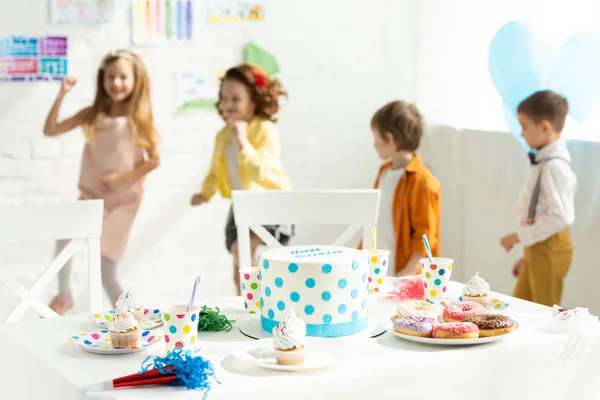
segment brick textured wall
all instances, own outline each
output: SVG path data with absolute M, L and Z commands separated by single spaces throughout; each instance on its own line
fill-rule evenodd
M 192 44 L 136 47 L 130 42 L 129 1 L 119 1 L 117 21 L 109 26 L 49 26 L 46 0 L 0 0 L 0 35 L 21 34 L 52 34 L 69 36 L 70 72 L 78 78 L 78 84 L 64 101 L 61 116 L 66 117 L 89 103 L 93 99 L 95 68 L 101 56 L 111 49 L 129 48 L 140 53 L 149 68 L 152 79 L 154 112 L 161 135 L 162 166 L 148 176 L 145 197 L 131 236 L 130 246 L 119 271 L 124 283 L 135 287 L 151 302 L 185 302 L 193 275 L 203 274 L 203 297 L 232 294 L 230 257 L 224 249 L 223 226 L 230 203 L 217 197 L 209 204 L 194 210 L 187 206 L 190 196 L 198 187 L 207 168 L 215 135 L 222 124 L 216 112 L 186 117 L 175 117 L 175 75 L 180 64 L 194 63 L 210 74 L 241 62 L 245 42 L 255 41 L 276 55 L 281 66 L 280 78 L 290 93 L 289 99 L 283 101 L 279 124 L 284 164 L 295 188 L 362 188 L 371 186 L 379 161 L 372 149 L 369 122 L 372 112 L 386 101 L 397 98 L 414 99 L 414 10 L 416 1 L 375 0 L 368 2 L 357 0 L 339 1 L 307 0 L 301 2 L 286 0 L 267 2 L 267 21 L 260 23 L 207 24 L 205 1 L 198 1 L 196 35 Z M 84 142 L 81 131 L 74 131 L 58 138 L 45 138 L 42 134 L 44 119 L 60 87 L 57 83 L 0 83 L 0 204 L 69 200 L 77 198 L 77 183 L 81 153 Z M 52 255 L 52 244 L 14 246 L 0 249 L 0 266 L 4 268 L 27 267 L 17 270 L 21 280 L 28 285 Z M 299 226 L 296 243 L 318 243 L 331 237 L 333 230 Z M 73 276 L 77 296 L 84 294 L 85 272 L 79 263 Z M 15 302 L 14 295 L 6 304 Z M 3 299 L 6 289 L 0 288 Z

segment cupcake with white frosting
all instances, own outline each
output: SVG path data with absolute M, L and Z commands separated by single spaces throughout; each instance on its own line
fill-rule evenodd
M 273 342 L 276 360 L 277 364 L 284 365 L 299 365 L 304 364 L 306 348 L 306 325 L 291 308 L 290 311 L 278 325 L 273 330 Z
M 113 318 L 108 324 L 109 335 L 114 349 L 129 349 L 138 347 L 140 338 L 139 323 L 132 313 L 125 309 L 117 309 Z
M 462 294 L 463 301 L 470 301 L 475 302 L 487 307 L 489 301 L 490 285 L 482 278 L 478 276 L 478 271 L 468 282 L 463 289 Z
M 131 312 L 136 319 L 140 322 L 142 322 L 143 314 L 144 309 L 140 298 L 134 290 L 127 290 L 120 296 L 116 303 L 116 309 L 127 310 Z

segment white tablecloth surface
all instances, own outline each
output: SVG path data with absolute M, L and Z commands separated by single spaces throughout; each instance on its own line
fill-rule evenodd
M 388 332 L 374 339 L 349 337 L 331 340 L 330 350 L 339 359 L 334 367 L 324 370 L 301 373 L 287 373 L 266 370 L 250 363 L 237 360 L 230 354 L 236 346 L 252 340 L 241 334 L 237 326 L 229 333 L 200 334 L 198 338 L 204 356 L 213 362 L 220 384 L 214 384 L 207 399 L 358 399 L 383 397 L 403 399 L 476 399 L 480 400 L 533 399 L 600 399 L 600 350 L 595 337 L 581 342 L 564 358 L 570 336 L 552 335 L 538 331 L 539 324 L 550 318 L 550 308 L 500 295 L 513 306 L 504 312 L 519 322 L 521 328 L 509 337 L 494 343 L 472 346 L 435 346 L 410 342 L 396 337 Z M 0 345 L 2 357 L 0 380 L 0 399 L 147 399 L 202 398 L 202 393 L 169 387 L 142 388 L 82 393 L 79 388 L 137 372 L 143 360 L 150 355 L 164 355 L 164 341 L 144 352 L 115 356 L 90 354 L 68 344 L 67 340 L 71 335 L 99 330 L 85 315 L 21 322 L 0 325 Z M 370 299 L 369 313 L 384 320 L 394 314 L 396 301 L 384 299 Z M 242 298 L 229 298 L 207 304 L 221 306 L 223 312 L 231 318 L 244 317 Z M 453 283 L 452 292 L 458 293 L 462 285 Z

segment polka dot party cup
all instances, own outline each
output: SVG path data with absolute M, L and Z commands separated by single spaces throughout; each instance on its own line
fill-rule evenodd
M 421 271 L 425 296 L 425 300 L 433 304 L 439 304 L 441 301 L 450 297 L 449 288 L 454 259 L 434 257 L 432 264 L 427 257 L 420 260 Z
M 376 252 L 369 251 L 369 267 L 368 290 L 369 294 L 377 293 L 381 291 L 388 271 L 388 264 L 390 251 L 377 249 Z
M 259 267 L 251 267 L 251 268 L 240 269 L 240 278 L 244 308 L 249 314 L 258 315 L 260 311 L 260 302 L 259 279 Z
M 196 348 L 196 342 L 198 330 L 198 317 L 200 309 L 195 306 L 192 311 L 186 313 L 187 305 L 176 305 L 163 310 L 161 309 L 164 327 L 164 336 L 167 353 L 168 355 L 177 347 L 182 348 L 185 352 L 189 351 L 194 352 Z

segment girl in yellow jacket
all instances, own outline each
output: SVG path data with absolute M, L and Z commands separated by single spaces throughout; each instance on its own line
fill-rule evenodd
M 227 125 L 217 134 L 210 169 L 202 185 L 201 191 L 192 197 L 191 204 L 195 206 L 208 202 L 218 190 L 223 198 L 231 198 L 231 190 L 258 190 L 287 189 L 290 185 L 281 163 L 279 142 L 274 115 L 279 111 L 278 97 L 286 94 L 277 79 L 271 79 L 268 74 L 257 66 L 244 64 L 228 70 L 221 82 L 219 97 L 216 108 Z M 227 249 L 232 253 L 234 261 L 233 273 L 237 294 L 240 295 L 240 284 L 237 233 L 232 211 L 230 211 L 225 230 Z M 287 243 L 291 234 L 276 226 L 270 226 L 266 228 L 283 244 Z M 252 261 L 257 246 L 263 242 L 251 231 L 251 240 Z

